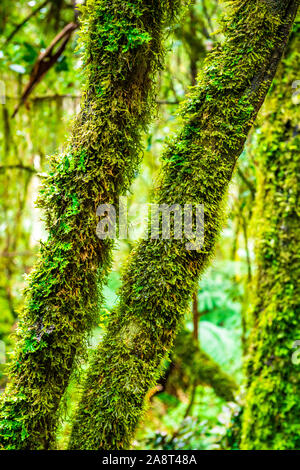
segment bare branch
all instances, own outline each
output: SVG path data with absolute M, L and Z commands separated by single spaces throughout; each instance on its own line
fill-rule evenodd
M 68 42 L 74 30 L 78 28 L 78 24 L 74 23 L 68 23 L 63 29 L 53 40 L 43 53 L 40 54 L 32 70 L 29 83 L 27 85 L 22 95 L 21 99 L 19 103 L 16 107 L 12 116 L 14 118 L 21 105 L 25 103 L 28 97 L 36 86 L 42 79 L 49 70 L 57 61 L 62 54 L 65 49 Z M 59 43 L 61 43 L 57 50 L 53 52 L 55 48 Z

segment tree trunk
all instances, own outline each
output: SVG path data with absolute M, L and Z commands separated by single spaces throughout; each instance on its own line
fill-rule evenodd
M 184 126 L 178 138 L 170 143 L 164 154 L 164 172 L 157 194 L 157 204 L 175 204 L 196 203 L 205 204 L 205 241 L 201 250 L 186 250 L 186 240 L 155 240 L 143 241 L 132 252 L 123 280 L 119 306 L 113 313 L 105 336 L 90 366 L 81 402 L 75 418 L 70 444 L 71 449 L 121 449 L 129 447 L 139 420 L 145 407 L 145 394 L 155 384 L 164 360 L 168 354 L 199 277 L 211 259 L 223 219 L 223 203 L 236 161 L 242 150 L 248 132 L 267 93 L 288 39 L 290 29 L 300 1 L 236 0 L 226 24 L 225 33 L 227 38 L 224 44 L 210 56 L 199 84 L 194 88 L 183 109 Z
M 300 233 L 299 201 L 300 193 L 300 135 L 299 131 L 300 115 L 300 105 L 299 96 L 292 97 L 295 92 L 292 84 L 299 78 L 300 66 L 300 49 L 299 26 L 295 26 L 286 55 L 278 73 L 271 93 L 262 116 L 264 120 L 259 134 L 255 152 L 258 165 L 258 191 L 255 221 L 258 228 L 256 252 L 257 272 L 253 288 L 255 293 L 252 310 L 253 328 L 250 340 L 249 360 L 247 364 L 248 388 L 243 415 L 242 438 L 242 449 L 253 450 L 300 450 L 299 356 L 294 348 L 300 348 L 300 283 L 300 259 L 299 255 Z
M 48 448 L 52 439 L 57 420 L 57 410 L 74 366 L 74 359 L 83 352 L 87 333 L 97 323 L 99 299 L 98 295 L 110 265 L 112 240 L 98 240 L 96 233 L 97 220 L 96 209 L 100 204 L 112 203 L 117 206 L 119 194 L 124 194 L 129 187 L 137 168 L 140 157 L 140 135 L 148 121 L 154 102 L 153 85 L 157 71 L 161 66 L 163 53 L 162 49 L 163 29 L 182 3 L 178 0 L 139 0 L 128 2 L 117 0 L 88 0 L 83 15 L 81 31 L 81 44 L 84 48 L 85 79 L 82 108 L 73 128 L 71 140 L 63 155 L 51 157 L 51 172 L 46 179 L 41 192 L 40 206 L 45 209 L 49 238 L 41 247 L 40 258 L 30 276 L 26 291 L 26 306 L 19 323 L 19 338 L 10 373 L 10 383 L 1 402 L 0 446 L 9 449 L 33 449 Z
M 189 331 L 183 330 L 177 335 L 174 350 L 172 353 L 172 367 L 167 381 L 165 391 L 172 392 L 179 389 L 186 391 L 194 385 L 202 385 L 212 387 L 217 396 L 227 401 L 235 401 L 234 395 L 238 388 L 236 382 L 226 373 L 222 369 L 215 361 L 198 346 L 197 342 Z

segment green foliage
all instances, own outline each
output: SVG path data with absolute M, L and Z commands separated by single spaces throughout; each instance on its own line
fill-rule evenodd
M 231 412 L 230 420 L 227 426 L 226 431 L 219 441 L 219 445 L 221 449 L 226 450 L 239 450 L 241 443 L 241 433 L 243 413 L 243 407 L 239 406 Z
M 150 388 L 154 386 L 171 347 L 200 275 L 204 270 L 213 254 L 215 243 L 221 228 L 223 216 L 223 202 L 237 159 L 241 152 L 247 134 L 266 94 L 282 52 L 298 5 L 297 1 L 285 6 L 281 1 L 282 11 L 274 11 L 274 5 L 259 1 L 239 0 L 231 3 L 234 8 L 227 19 L 225 31 L 227 37 L 222 47 L 216 49 L 209 58 L 198 85 L 193 89 L 182 111 L 184 125 L 179 137 L 170 142 L 164 153 L 164 172 L 154 202 L 168 204 L 203 203 L 205 208 L 205 242 L 201 251 L 186 251 L 185 242 L 173 240 L 154 240 L 141 242 L 132 252 L 123 279 L 119 304 L 112 314 L 103 340 L 91 363 L 81 401 L 75 419 L 70 444 L 71 449 L 121 449 L 129 447 L 138 422 L 145 408 L 145 396 Z
M 33 200 L 36 196 L 36 189 L 39 179 L 46 166 L 46 156 L 57 150 L 62 142 L 66 131 L 66 124 L 70 114 L 74 114 L 74 105 L 78 101 L 74 96 L 63 99 L 64 94 L 70 92 L 70 87 L 77 89 L 79 80 L 77 67 L 78 59 L 73 52 L 75 40 L 69 42 L 64 55 L 64 62 L 68 64 L 69 71 L 56 73 L 50 71 L 38 85 L 27 101 L 26 106 L 22 106 L 16 116 L 12 117 L 14 109 L 19 100 L 21 92 L 27 82 L 36 58 L 50 44 L 58 30 L 74 19 L 74 12 L 63 2 L 53 2 L 61 4 L 60 18 L 58 23 L 54 25 L 50 2 L 23 24 L 23 20 L 34 11 L 40 2 L 28 2 L 24 0 L 9 1 L 3 0 L 0 7 L 0 86 L 1 102 L 0 125 L 0 223 L 1 227 L 0 248 L 0 303 L 1 307 L 0 324 L 0 338 L 5 342 L 9 359 L 9 351 L 14 345 L 14 336 L 9 334 L 15 329 L 18 314 L 23 304 L 22 289 L 24 285 L 24 273 L 28 273 L 35 260 L 37 238 L 45 236 L 38 219 L 38 211 L 33 209 Z M 8 41 L 10 36 L 15 30 L 16 34 Z M 17 25 L 22 25 L 18 30 Z
M 40 257 L 29 277 L 26 289 L 26 304 L 18 325 L 18 342 L 10 372 L 10 382 L 1 401 L 0 446 L 9 449 L 34 449 L 49 448 L 53 440 L 59 405 L 76 361 L 84 352 L 87 334 L 99 322 L 98 308 L 101 297 L 100 291 L 111 263 L 111 241 L 98 239 L 96 235 L 96 209 L 100 203 L 117 203 L 119 195 L 126 192 L 136 172 L 140 158 L 140 136 L 146 125 L 153 109 L 155 76 L 161 65 L 163 57 L 162 44 L 164 26 L 176 12 L 180 1 L 120 1 L 88 0 L 83 12 L 80 44 L 83 49 L 84 75 L 83 99 L 81 111 L 74 124 L 69 145 L 62 154 L 51 157 L 49 174 L 44 180 L 38 205 L 44 210 L 46 226 L 49 236 L 46 242 L 41 244 Z
M 64 1 L 58 2 L 50 2 L 43 8 L 39 10 L 21 27 L 17 28 L 29 15 L 33 13 L 40 2 L 36 2 L 35 6 L 24 0 L 17 0 L 13 3 L 3 0 L 0 9 L 0 29 L 1 33 L 0 42 L 0 69 L 3 74 L 2 78 L 6 81 L 8 93 L 12 99 L 14 94 L 19 95 L 18 85 L 24 84 L 23 79 L 28 80 L 34 64 L 38 56 L 51 42 L 60 30 L 70 22 L 74 21 L 74 11 Z M 74 41 L 70 40 L 69 46 L 54 68 L 47 73 L 47 78 L 42 80 L 38 87 L 40 94 L 52 94 L 69 93 L 70 87 L 74 87 L 78 78 L 74 72 Z M 54 4 L 60 10 L 55 12 Z M 14 30 L 16 34 L 9 39 Z M 15 80 L 19 84 L 15 87 Z M 7 76 L 10 71 L 10 80 Z
M 237 262 L 226 261 L 225 263 L 214 263 L 214 265 L 205 275 L 201 281 L 198 296 L 198 305 L 201 316 L 201 320 L 199 324 L 199 336 L 201 348 L 217 362 L 225 371 L 235 375 L 236 379 L 240 380 L 240 373 L 242 362 L 241 336 L 242 332 L 241 317 L 241 302 L 243 298 L 243 290 L 240 282 L 235 279 L 234 273 L 240 270 L 243 272 L 245 265 Z M 188 324 L 189 329 L 193 328 L 191 320 Z M 223 238 L 219 244 L 224 243 Z
M 226 432 L 232 415 L 237 419 L 239 411 L 239 406 L 235 404 L 225 405 L 223 401 L 213 396 L 213 392 L 209 389 L 203 390 L 202 387 L 198 387 L 195 394 L 195 402 L 193 408 L 193 416 L 187 416 L 182 419 L 182 413 L 185 411 L 183 406 L 169 407 L 168 412 L 161 417 L 160 426 L 164 425 L 163 430 L 157 428 L 151 433 L 147 433 L 144 441 L 138 444 L 138 448 L 160 449 L 165 450 L 172 449 L 177 450 L 181 449 L 192 450 L 218 450 L 222 448 L 235 450 L 234 445 L 231 445 L 235 438 L 227 436 Z
M 299 364 L 292 362 L 294 342 L 300 338 L 299 306 L 300 296 L 299 284 L 300 268 L 299 250 L 300 236 L 299 199 L 300 193 L 299 169 L 300 161 L 300 139 L 299 128 L 300 110 L 298 97 L 293 95 L 292 83 L 299 78 L 300 63 L 299 22 L 294 28 L 287 52 L 272 88 L 271 93 L 261 116 L 261 126 L 255 142 L 255 151 L 258 164 L 258 189 L 255 219 L 257 231 L 256 255 L 257 259 L 257 273 L 253 287 L 254 293 L 251 310 L 252 330 L 247 368 L 247 382 L 248 388 L 243 415 L 242 440 L 241 448 L 249 450 L 300 450 L 300 426 L 298 417 L 300 413 L 299 390 Z
M 157 450 L 182 450 L 186 449 L 191 450 L 191 449 L 204 450 L 206 449 L 205 440 L 209 433 L 208 424 L 206 421 L 201 421 L 196 418 L 193 418 L 189 416 L 184 419 L 181 424 L 180 427 L 174 435 L 171 435 L 165 432 L 157 431 L 147 438 L 144 447 Z

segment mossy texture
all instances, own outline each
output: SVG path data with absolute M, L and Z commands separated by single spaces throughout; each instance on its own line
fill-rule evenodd
M 227 373 L 223 372 L 221 368 L 210 356 L 200 349 L 197 343 L 190 332 L 184 330 L 180 331 L 175 340 L 174 349 L 171 356 L 172 360 L 170 373 L 168 375 L 166 386 L 166 390 L 176 390 L 179 388 L 186 391 L 194 385 L 202 385 L 212 387 L 216 394 L 218 396 L 226 401 L 235 401 L 234 395 L 238 388 L 237 384 Z
M 96 209 L 100 204 L 117 203 L 119 195 L 126 192 L 135 174 L 140 158 L 140 137 L 149 119 L 154 103 L 154 85 L 156 73 L 161 67 L 163 31 L 182 2 L 175 0 L 131 0 L 88 0 L 84 8 L 80 37 L 83 50 L 84 74 L 83 97 L 81 111 L 74 124 L 71 139 L 64 153 L 50 158 L 51 170 L 42 187 L 39 204 L 44 210 L 49 239 L 41 245 L 40 257 L 28 280 L 26 291 L 26 306 L 19 323 L 17 347 L 10 371 L 10 383 L 1 402 L 0 447 L 8 449 L 45 449 L 51 445 L 57 421 L 57 410 L 78 356 L 83 353 L 87 333 L 98 321 L 99 290 L 110 267 L 112 240 L 98 240 L 96 233 L 97 220 Z
M 143 240 L 132 252 L 124 274 L 119 304 L 112 314 L 105 336 L 91 363 L 79 408 L 76 414 L 69 447 L 73 449 L 123 449 L 129 447 L 137 425 L 143 413 L 147 391 L 154 386 L 171 347 L 200 275 L 204 270 L 213 254 L 215 243 L 222 226 L 223 212 L 223 203 L 236 161 L 242 150 L 247 134 L 266 95 L 281 57 L 300 1 L 275 2 L 283 8 L 274 8 L 274 2 L 251 0 L 237 0 L 229 3 L 230 8 L 224 26 L 225 42 L 210 55 L 197 85 L 187 99 L 182 111 L 183 127 L 179 136 L 169 143 L 165 151 L 162 177 L 156 193 L 156 203 L 163 204 L 203 203 L 205 208 L 205 236 L 204 245 L 200 251 L 188 251 L 185 246 L 186 240 Z
M 296 22 L 285 58 L 282 63 L 261 117 L 262 125 L 254 143 L 256 160 L 258 165 L 258 189 L 255 222 L 257 229 L 256 244 L 257 273 L 253 288 L 254 293 L 253 306 L 251 313 L 253 324 L 247 368 L 248 375 L 247 379 L 248 387 L 243 415 L 242 438 L 242 449 L 251 450 L 300 450 L 300 405 L 299 400 L 300 378 L 299 354 L 296 353 L 295 342 L 300 340 L 300 259 L 299 255 L 300 237 L 300 218 L 299 209 L 300 187 L 300 135 L 299 131 L 300 115 L 300 102 L 292 83 L 299 79 L 300 67 L 300 27 Z

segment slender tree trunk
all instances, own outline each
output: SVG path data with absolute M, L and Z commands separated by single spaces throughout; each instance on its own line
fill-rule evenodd
M 193 293 L 192 300 L 193 306 L 192 310 L 193 320 L 193 336 L 198 345 L 199 343 L 199 319 L 198 302 L 198 298 L 197 296 L 198 292 L 197 290 Z
M 120 304 L 113 313 L 105 336 L 90 366 L 81 402 L 75 418 L 70 444 L 71 449 L 122 449 L 130 446 L 136 427 L 145 407 L 145 394 L 155 384 L 164 360 L 169 352 L 200 275 L 211 259 L 223 219 L 223 203 L 236 161 L 242 150 L 248 132 L 263 102 L 281 58 L 300 1 L 276 1 L 236 0 L 225 27 L 226 42 L 210 56 L 199 84 L 187 100 L 183 112 L 184 125 L 179 137 L 171 142 L 164 153 L 164 172 L 157 194 L 157 204 L 169 204 L 202 203 L 205 207 L 205 239 L 203 248 L 199 251 L 186 249 L 186 240 L 157 240 L 143 241 L 132 251 L 120 291 Z
M 148 121 L 154 100 L 153 85 L 157 70 L 161 67 L 163 53 L 161 44 L 163 28 L 177 10 L 181 2 L 177 0 L 137 0 L 129 2 L 121 0 L 88 0 L 83 15 L 81 31 L 81 43 L 84 49 L 85 79 L 82 108 L 74 126 L 72 136 L 68 147 L 63 155 L 52 157 L 50 173 L 41 191 L 40 206 L 45 209 L 49 238 L 41 247 L 40 259 L 30 276 L 26 291 L 26 307 L 19 324 L 19 338 L 10 373 L 10 383 L 1 402 L 0 446 L 9 449 L 32 449 L 49 448 L 57 421 L 57 410 L 74 366 L 74 360 L 83 352 L 87 332 L 97 323 L 99 299 L 98 294 L 110 265 L 112 241 L 108 240 L 99 240 L 96 235 L 97 218 L 95 209 L 101 204 L 112 203 L 117 206 L 119 196 L 128 189 L 135 173 L 140 159 L 140 135 Z
M 252 309 L 253 327 L 250 343 L 249 359 L 247 364 L 248 388 L 243 415 L 242 438 L 242 449 L 273 450 L 300 450 L 300 414 L 299 391 L 300 384 L 299 363 L 295 348 L 299 349 L 300 341 L 300 259 L 299 255 L 300 237 L 299 201 L 300 195 L 300 103 L 299 96 L 293 98 L 293 82 L 300 78 L 300 28 L 296 24 L 286 55 L 277 76 L 263 115 L 264 122 L 261 127 L 255 152 L 258 163 L 258 183 L 257 206 L 255 217 L 258 230 L 256 251 L 257 265 L 257 273 L 253 288 L 255 292 L 254 304 Z

